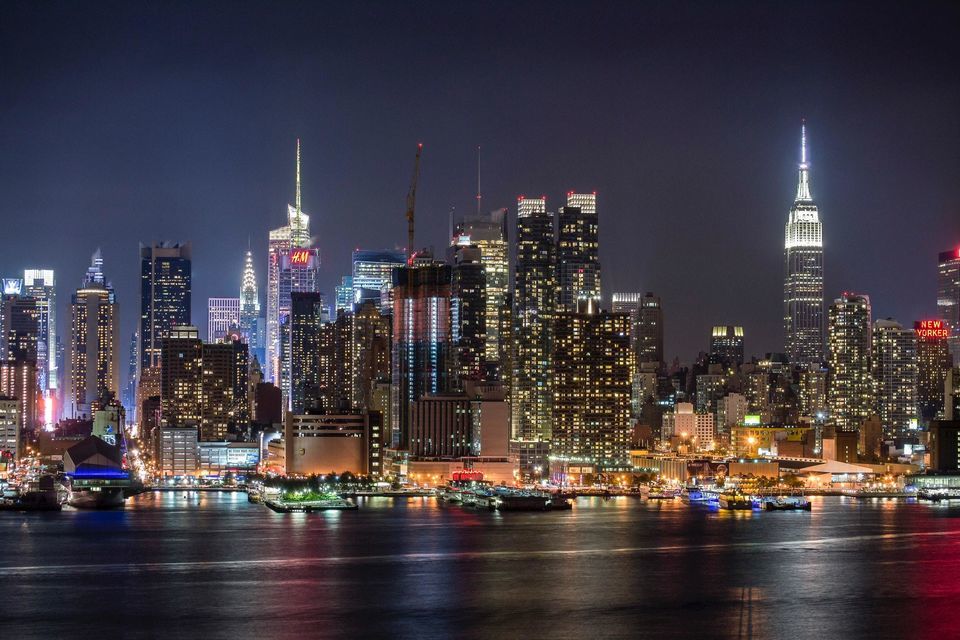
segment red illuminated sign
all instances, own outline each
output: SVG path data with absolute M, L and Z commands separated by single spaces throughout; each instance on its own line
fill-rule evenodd
M 915 327 L 915 331 L 918 338 L 931 340 L 936 339 L 944 339 L 949 337 L 950 333 L 949 327 L 945 325 L 942 320 L 928 320 L 924 321 L 919 321 L 914 323 Z
M 291 265 L 304 266 L 309 265 L 310 251 L 307 249 L 299 249 L 297 250 L 292 250 L 289 257 Z

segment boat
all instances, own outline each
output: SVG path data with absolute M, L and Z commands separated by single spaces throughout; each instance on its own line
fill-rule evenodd
M 761 499 L 764 509 L 770 511 L 777 511 L 800 510 L 810 511 L 813 508 L 811 502 L 803 496 L 771 496 Z
M 14 496 L 10 496 L 4 492 L 4 498 L 0 502 L 0 510 L 27 511 L 59 511 L 63 508 L 52 476 L 41 476 L 38 482 L 29 484 Z
M 715 489 L 699 486 L 695 486 L 688 485 L 681 490 L 680 495 L 681 500 L 686 504 L 716 504 L 719 500 L 719 492 Z
M 920 500 L 936 502 L 955 500 L 960 500 L 960 489 L 956 488 L 937 487 L 931 488 L 922 488 L 917 491 L 917 498 Z
M 653 483 L 646 485 L 641 485 L 640 490 L 641 497 L 650 500 L 671 500 L 680 495 L 680 490 L 678 487 L 657 483 Z
M 320 494 L 315 496 L 311 495 L 304 498 L 296 498 L 292 499 L 281 497 L 267 499 L 263 501 L 265 505 L 274 511 L 282 513 L 299 512 L 311 512 L 333 510 L 358 510 L 358 504 L 334 494 Z
M 753 497 L 738 491 L 727 491 L 720 494 L 718 498 L 720 507 L 727 510 L 752 510 L 757 502 Z
M 540 511 L 563 510 L 571 509 L 572 505 L 569 499 L 559 493 L 552 494 L 544 491 L 534 490 L 522 490 L 502 488 L 496 491 L 493 500 L 494 508 L 503 511 Z
M 94 486 L 81 488 L 73 487 L 69 493 L 67 502 L 71 507 L 85 509 L 108 509 L 123 506 L 124 502 L 124 493 L 122 487 L 103 487 Z
M 462 494 L 459 489 L 451 486 L 438 488 L 436 495 L 441 502 L 457 504 L 462 503 Z

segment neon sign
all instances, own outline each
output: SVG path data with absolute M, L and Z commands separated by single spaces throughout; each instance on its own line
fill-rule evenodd
M 927 320 L 914 323 L 915 332 L 918 338 L 930 340 L 945 339 L 949 337 L 950 333 L 949 327 L 945 325 L 942 320 Z
M 302 266 L 308 266 L 311 252 L 307 249 L 291 250 L 289 257 L 291 265 Z

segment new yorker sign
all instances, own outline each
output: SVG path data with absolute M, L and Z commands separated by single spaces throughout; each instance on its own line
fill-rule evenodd
M 915 332 L 918 338 L 928 340 L 945 339 L 951 334 L 949 329 L 942 320 L 926 320 L 924 321 L 916 321 L 914 324 Z

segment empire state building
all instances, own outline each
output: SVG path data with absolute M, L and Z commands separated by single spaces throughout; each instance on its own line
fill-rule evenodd
M 811 196 L 806 144 L 805 123 L 802 127 L 801 146 L 801 158 L 796 199 L 790 211 L 785 230 L 784 322 L 786 343 L 785 349 L 791 363 L 797 366 L 818 366 L 824 359 L 823 260 L 822 225 L 819 217 L 818 209 Z

